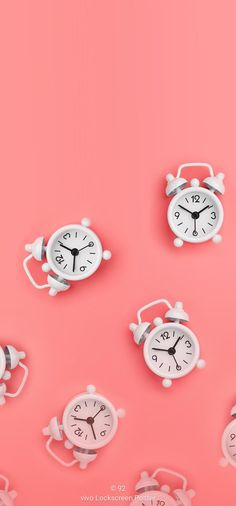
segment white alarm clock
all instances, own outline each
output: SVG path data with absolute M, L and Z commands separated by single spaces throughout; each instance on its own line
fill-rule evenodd
M 167 388 L 172 385 L 172 380 L 180 378 L 191 372 L 195 366 L 202 369 L 205 365 L 205 361 L 200 358 L 200 349 L 198 340 L 194 333 L 182 323 L 189 322 L 189 315 L 184 311 L 182 302 L 176 302 L 174 308 L 167 299 L 159 299 L 140 308 L 137 313 L 137 323 L 131 323 L 129 327 L 133 334 L 135 343 L 138 345 L 144 344 L 144 358 L 146 363 L 150 370 L 163 379 L 162 385 Z M 154 318 L 154 329 L 151 328 L 151 323 L 142 321 L 141 315 L 144 310 L 161 303 L 165 304 L 168 308 L 165 316 L 169 323 L 164 323 L 160 317 Z
M 93 385 L 89 385 L 86 392 L 77 395 L 69 402 L 64 411 L 61 425 L 56 417 L 52 418 L 48 426 L 43 430 L 43 434 L 49 437 L 46 444 L 46 448 L 53 458 L 65 467 L 70 467 L 80 462 L 80 469 L 86 469 L 89 463 L 96 459 L 98 449 L 108 444 L 113 438 L 118 428 L 118 418 L 126 415 L 123 409 L 116 409 L 110 401 L 101 395 L 96 393 L 96 389 Z M 67 449 L 72 450 L 74 460 L 67 462 L 63 460 L 52 450 L 51 446 L 52 440 L 63 441 L 63 432 L 66 438 L 64 445 Z
M 96 234 L 89 228 L 91 221 L 87 218 L 83 218 L 80 224 L 73 224 L 64 226 L 56 231 L 50 238 L 46 247 L 44 237 L 39 237 L 31 244 L 26 244 L 25 249 L 31 254 L 24 259 L 23 265 L 26 273 L 34 287 L 40 289 L 49 288 L 49 294 L 53 296 L 59 292 L 68 290 L 71 287 L 69 281 L 80 281 L 92 275 L 99 268 L 102 259 L 107 260 L 111 259 L 111 252 L 107 250 L 103 250 L 100 240 Z M 31 274 L 28 267 L 28 262 L 33 258 L 41 262 L 46 254 L 46 261 L 42 266 L 42 270 L 47 273 L 51 271 L 53 272 L 47 276 L 47 284 L 39 285 L 35 280 Z
M 20 394 L 26 382 L 28 375 L 28 368 L 22 361 L 27 355 L 23 352 L 18 352 L 12 345 L 8 345 L 4 347 L 0 347 L 0 381 L 4 379 L 4 383 L 0 383 L 0 405 L 5 404 L 5 397 L 12 397 L 10 398 L 16 397 Z M 16 392 L 8 392 L 6 386 L 5 382 L 11 378 L 11 374 L 10 370 L 15 369 L 18 365 L 24 370 L 24 374 L 20 384 Z
M 195 495 L 195 491 L 191 489 L 187 491 L 187 481 L 184 476 L 174 471 L 164 468 L 158 468 L 151 476 L 146 472 L 141 473 L 140 479 L 136 485 L 135 490 L 136 494 L 134 500 L 130 504 L 130 506 L 135 506 L 139 505 L 146 506 L 190 506 Z M 160 485 L 156 478 L 158 474 L 167 474 L 175 477 L 182 481 L 182 487 L 171 492 L 171 488 L 168 484 Z
M 223 182 L 224 174 L 222 173 L 215 175 L 212 166 L 207 163 L 189 163 L 180 165 L 175 178 L 171 173 L 166 176 L 167 181 L 166 196 L 173 197 L 169 205 L 168 212 L 168 222 L 171 229 L 175 235 L 174 246 L 181 247 L 184 242 L 195 243 L 199 243 L 207 241 L 211 239 L 216 243 L 221 242 L 221 236 L 219 233 L 223 222 L 224 214 L 223 207 L 216 193 L 223 195 L 225 190 Z M 190 181 L 190 187 L 186 188 L 187 180 L 180 176 L 182 171 L 185 167 L 206 167 L 209 171 L 209 176 L 203 180 L 204 187 L 200 186 L 200 182 L 197 178 Z
M 231 414 L 233 418 L 233 419 L 226 427 L 223 433 L 222 438 L 222 449 L 224 456 L 225 457 L 220 460 L 220 464 L 222 467 L 226 467 L 229 463 L 230 464 L 234 467 L 236 467 L 236 405 L 232 407 Z
M 4 475 L 0 475 L 0 481 L 1 479 L 4 483 L 4 488 L 2 489 L 0 489 L 0 506 L 12 506 L 13 504 L 14 499 L 18 496 L 17 495 L 16 491 L 12 490 L 10 492 L 9 487 L 9 481 Z

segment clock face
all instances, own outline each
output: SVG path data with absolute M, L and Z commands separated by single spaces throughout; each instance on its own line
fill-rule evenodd
M 189 373 L 195 366 L 200 354 L 198 341 L 192 331 L 180 324 L 168 323 L 159 326 L 150 333 L 144 345 L 144 358 L 149 368 L 156 374 L 164 378 L 179 378 Z
M 78 280 L 83 279 L 93 274 L 99 266 L 102 258 L 102 247 L 100 241 L 94 232 L 86 227 L 79 225 L 68 225 L 56 231 L 49 240 L 46 252 L 48 262 L 52 270 L 57 274 L 68 280 Z
M 168 219 L 170 227 L 177 237 L 188 242 L 203 242 L 212 238 L 219 230 L 223 221 L 223 208 L 221 203 L 217 197 L 210 191 L 200 187 L 195 188 L 188 188 L 179 192 L 173 199 L 170 204 L 168 211 Z
M 222 440 L 222 444 L 223 452 L 226 458 L 231 464 L 232 465 L 236 467 L 236 420 L 233 420 L 226 428 L 224 432 Z
M 82 394 L 71 401 L 65 410 L 63 417 L 63 425 L 67 437 L 75 446 L 87 449 L 94 449 L 99 448 L 107 444 L 113 437 L 117 429 L 117 415 L 113 406 L 108 400 L 101 396 L 90 394 Z
M 136 505 L 143 506 L 176 506 L 176 501 L 170 496 L 162 492 L 158 491 L 148 491 L 136 496 L 136 498 L 131 504 L 131 506 L 138 506 Z

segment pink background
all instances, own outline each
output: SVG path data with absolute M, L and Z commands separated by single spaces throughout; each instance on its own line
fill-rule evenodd
M 236 182 L 235 119 L 236 115 L 235 30 L 235 0 L 213 1 L 106 0 L 42 1 L 21 0 L 0 3 L 0 54 L 1 76 L 0 86 L 1 246 L 1 327 L 2 343 L 12 343 L 27 351 L 30 376 L 23 395 L 1 407 L 0 436 L 1 472 L 7 474 L 19 494 L 16 504 L 22 506 L 81 504 L 81 494 L 110 494 L 112 485 L 124 485 L 130 495 L 140 471 L 164 465 L 183 472 L 198 493 L 193 505 L 234 504 L 236 500 L 235 469 L 219 467 L 221 433 L 229 419 L 229 410 L 236 399 L 235 372 L 235 303 L 232 298 L 235 281 L 235 202 Z M 199 338 L 203 356 L 209 364 L 204 371 L 195 371 L 167 392 L 163 390 L 158 379 L 145 366 L 141 351 L 133 343 L 128 328 L 139 306 L 158 297 L 183 300 L 191 318 L 190 326 Z M 48 238 L 57 227 L 80 220 L 83 215 L 89 216 L 105 247 L 113 250 L 113 259 L 88 280 L 74 286 L 69 292 L 50 299 L 46 292 L 38 292 L 30 284 L 23 271 L 24 244 L 43 234 Z M 164 196 L 165 174 L 185 161 L 209 161 L 216 169 L 226 171 L 226 194 L 223 199 L 226 215 L 221 246 L 206 244 L 174 249 L 166 218 L 168 199 Z M 91 382 L 117 406 L 126 407 L 127 413 L 113 442 L 100 452 L 96 462 L 85 471 L 63 469 L 46 454 L 41 429 L 53 415 L 61 415 L 66 402 L 76 393 L 83 390 Z

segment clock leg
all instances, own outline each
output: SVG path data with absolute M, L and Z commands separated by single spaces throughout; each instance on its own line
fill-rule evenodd
M 57 293 L 68 290 L 70 287 L 70 286 L 69 282 L 58 276 L 53 274 L 49 274 L 47 278 L 47 281 L 50 288 L 49 293 L 50 296 L 54 296 L 58 294 Z
M 97 455 L 96 451 L 92 450 L 88 450 L 86 451 L 82 449 L 78 448 L 77 448 L 73 451 L 73 455 L 75 459 L 79 462 L 80 462 L 80 469 L 86 469 L 89 463 L 96 459 Z
M 227 467 L 228 466 L 228 462 L 226 458 L 221 458 L 219 462 L 219 465 L 222 467 Z
M 172 385 L 172 380 L 168 378 L 164 378 L 166 379 L 163 379 L 162 384 L 164 388 L 170 388 Z
M 206 364 L 205 360 L 201 359 L 199 359 L 197 363 L 197 367 L 200 369 L 201 369 L 205 368 Z
M 3 383 L 1 384 L 0 385 L 0 405 L 4 405 L 6 401 L 5 398 L 6 389 L 6 385 Z
M 177 237 L 178 238 L 175 238 L 173 242 L 174 242 L 174 246 L 178 248 L 182 247 L 184 243 L 183 240 Z
M 213 238 L 212 241 L 216 244 L 220 243 L 222 240 L 222 236 L 220 234 L 216 234 Z

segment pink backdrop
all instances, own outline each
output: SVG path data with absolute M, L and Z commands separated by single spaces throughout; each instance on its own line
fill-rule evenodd
M 1 408 L 0 452 L 1 456 L 0 471 L 6 473 L 19 494 L 16 504 L 22 506 L 81 504 L 82 494 L 110 494 L 112 485 L 124 485 L 130 494 L 141 469 L 153 470 L 159 465 L 169 466 L 186 474 L 197 493 L 194 505 L 234 504 L 236 500 L 235 469 L 219 467 L 221 433 L 229 418 L 229 410 L 236 399 L 235 372 L 236 339 L 234 329 L 235 303 L 232 297 L 235 280 L 235 133 L 236 99 L 235 47 L 236 41 L 235 22 L 236 8 L 234 0 L 214 1 L 104 0 L 42 1 L 0 2 L 0 53 L 1 75 L 0 87 L 1 245 L 1 334 L 3 343 L 9 342 L 27 350 L 30 377 L 23 394 Z M 52 299 L 32 287 L 23 272 L 24 244 L 42 233 L 47 237 L 60 226 L 78 220 L 85 215 L 90 217 L 105 246 L 113 251 L 113 259 L 87 281 L 76 285 L 67 293 Z M 163 390 L 158 379 L 145 367 L 141 351 L 133 343 L 127 325 L 134 319 L 137 307 L 158 297 L 183 300 L 191 318 L 191 327 L 198 336 L 207 368 L 181 380 L 168 392 Z M 166 221 L 167 200 L 164 194 L 166 173 L 186 161 L 209 161 L 216 169 L 226 171 L 226 194 L 223 200 L 226 212 L 222 245 L 216 246 L 211 243 L 175 250 Z M 41 429 L 53 415 L 60 415 L 67 400 L 85 388 L 87 383 L 95 383 L 99 391 L 128 412 L 114 441 L 100 452 L 96 462 L 85 471 L 63 469 L 46 454 Z

